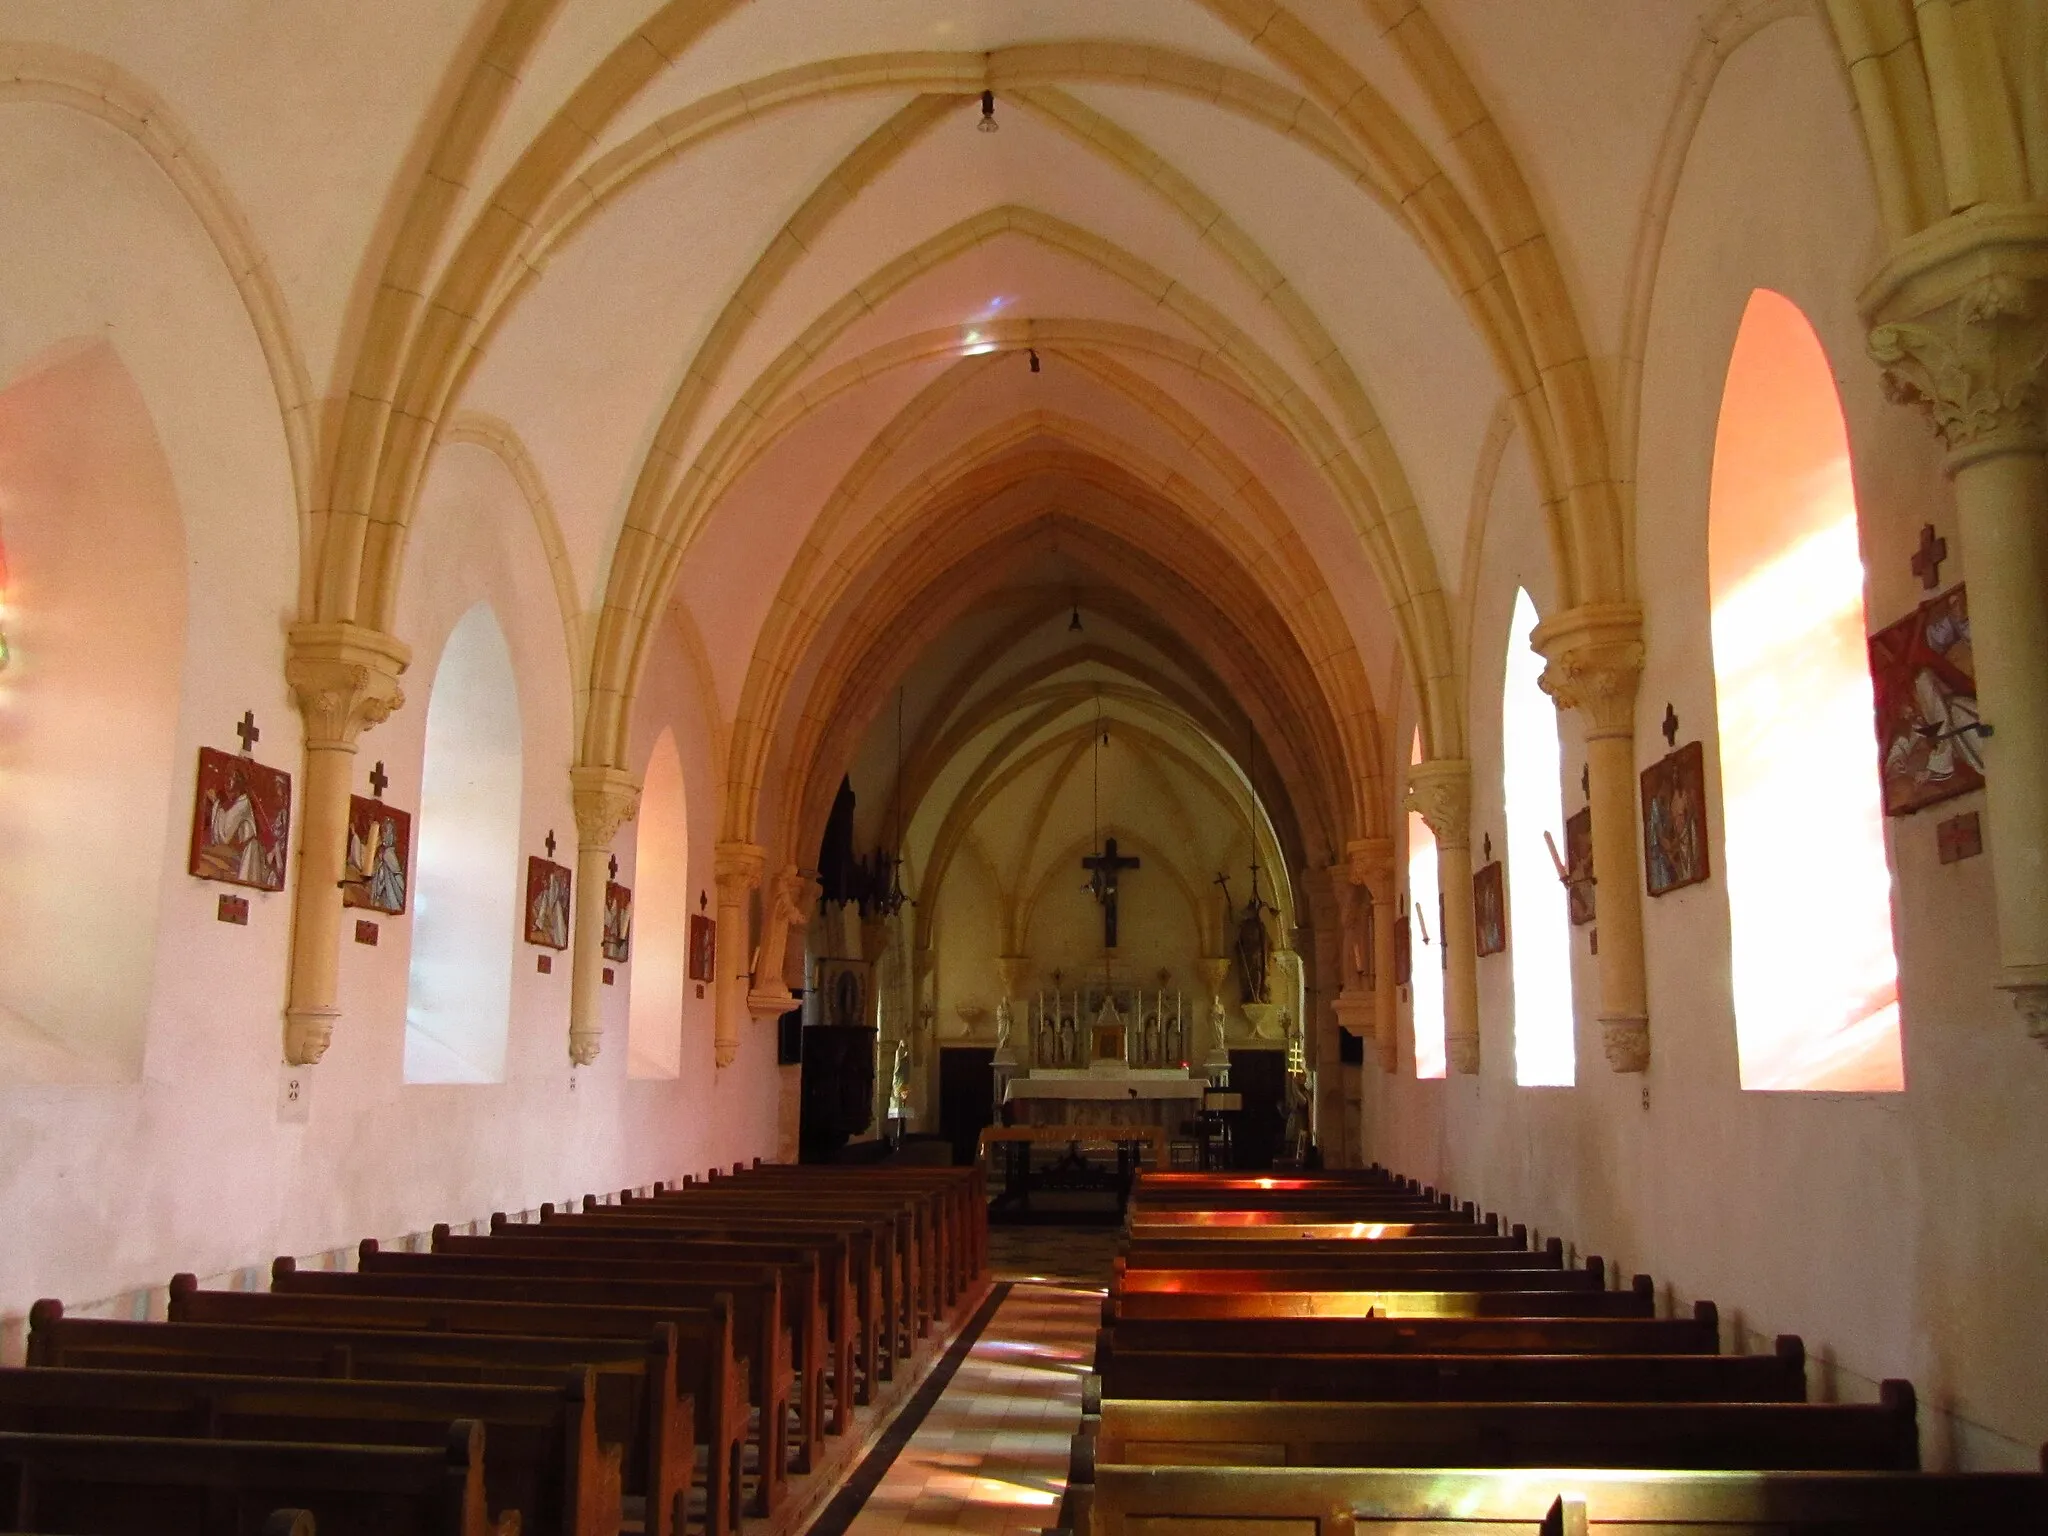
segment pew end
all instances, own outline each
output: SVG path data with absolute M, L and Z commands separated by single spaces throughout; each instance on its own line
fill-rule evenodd
M 1569 1492 L 1560 1494 L 1544 1517 L 1540 1530 L 1540 1536 L 1588 1536 L 1589 1528 L 1586 1498 L 1583 1494 Z
M 452 1236 L 451 1224 L 443 1222 L 434 1224 L 430 1232 L 430 1251 L 438 1251 L 445 1247 Z

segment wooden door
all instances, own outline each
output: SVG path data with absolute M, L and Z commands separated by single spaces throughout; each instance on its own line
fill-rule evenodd
M 971 1166 L 975 1158 L 980 1130 L 994 1122 L 995 1112 L 992 1066 L 993 1047 L 945 1047 L 940 1050 L 940 1132 L 952 1142 L 955 1167 Z

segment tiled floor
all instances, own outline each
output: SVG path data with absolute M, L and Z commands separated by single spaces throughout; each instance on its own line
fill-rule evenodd
M 1070 1437 L 1078 1423 L 1081 1379 L 1090 1364 L 1114 1232 L 1037 1228 L 992 1233 L 992 1266 L 997 1278 L 1016 1282 L 937 1402 L 848 1529 L 850 1536 L 889 1536 L 958 1531 L 994 1536 L 1037 1531 L 1055 1524 L 1067 1467 Z

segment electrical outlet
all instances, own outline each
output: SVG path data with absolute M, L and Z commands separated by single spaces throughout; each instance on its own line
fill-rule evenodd
M 285 1066 L 281 1073 L 277 1111 L 279 1124 L 307 1124 L 310 1118 L 311 1073 L 308 1068 L 301 1066 Z

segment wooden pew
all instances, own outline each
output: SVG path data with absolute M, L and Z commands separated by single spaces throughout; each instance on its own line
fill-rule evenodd
M 946 1221 L 956 1235 L 950 1244 L 955 1260 L 954 1285 L 957 1293 L 967 1293 L 987 1271 L 987 1197 L 985 1173 L 977 1166 L 962 1168 L 896 1168 L 864 1169 L 826 1165 L 759 1164 L 737 1176 L 744 1182 L 752 1177 L 778 1183 L 807 1185 L 827 1190 L 842 1189 L 856 1182 L 876 1187 L 928 1190 L 938 1197 Z
M 479 1301 L 597 1306 L 709 1309 L 725 1299 L 732 1307 L 736 1333 L 746 1350 L 748 1396 L 759 1422 L 758 1451 L 763 1511 L 777 1507 L 787 1478 L 792 1346 L 782 1304 L 779 1271 L 766 1265 L 700 1266 L 697 1279 L 649 1280 L 561 1276 L 517 1268 L 511 1273 L 471 1273 L 438 1271 L 431 1256 L 372 1253 L 373 1267 L 365 1272 L 299 1271 L 291 1257 L 278 1257 L 272 1267 L 272 1293 L 330 1297 L 382 1296 L 437 1301 Z M 425 1267 L 407 1260 L 426 1260 Z
M 766 1219 L 822 1222 L 840 1231 L 862 1223 L 874 1232 L 883 1284 L 884 1317 L 893 1321 L 883 1329 L 883 1340 L 892 1364 L 929 1325 L 935 1234 L 925 1229 L 916 1207 L 897 1200 L 850 1195 L 838 1198 L 815 1192 L 779 1193 L 727 1185 L 694 1185 L 621 1207 L 586 1207 L 580 1219 L 614 1225 L 657 1225 L 667 1222 L 700 1222 L 709 1218 L 755 1226 Z M 550 1218 L 543 1206 L 543 1225 Z
M 528 1255 L 587 1263 L 630 1275 L 639 1264 L 658 1269 L 703 1258 L 785 1264 L 785 1297 L 815 1291 L 825 1333 L 816 1350 L 825 1359 L 832 1386 L 831 1434 L 844 1433 L 849 1428 L 851 1403 L 868 1399 L 857 1394 L 855 1361 L 862 1336 L 862 1295 L 873 1310 L 874 1273 L 852 1266 L 849 1243 L 831 1234 L 815 1233 L 747 1238 L 727 1237 L 720 1228 L 709 1234 L 653 1232 L 609 1233 L 554 1224 L 547 1228 L 508 1222 L 502 1213 L 493 1213 L 490 1236 L 455 1235 L 444 1223 L 432 1229 L 433 1253 L 462 1256 Z
M 444 1448 L 450 1423 L 458 1416 L 483 1424 L 490 1450 L 485 1469 L 486 1503 L 493 1512 L 515 1511 L 525 1536 L 616 1536 L 621 1519 L 620 1449 L 600 1445 L 595 1426 L 595 1372 L 587 1367 L 564 1372 L 562 1384 L 552 1387 L 443 1383 L 399 1383 L 69 1369 L 0 1369 L 0 1432 L 217 1439 Z
M 1522 1291 L 1471 1289 L 1452 1291 L 1365 1288 L 1209 1292 L 1135 1291 L 1104 1299 L 1109 1322 L 1131 1319 L 1177 1319 L 1185 1321 L 1272 1317 L 1334 1317 L 1407 1319 L 1430 1317 L 1522 1317 L 1653 1318 L 1655 1296 L 1646 1286 L 1625 1291 L 1582 1290 Z
M 59 1303 L 46 1299 L 31 1308 L 28 1365 L 49 1370 L 105 1370 L 259 1376 L 308 1380 L 449 1383 L 552 1386 L 570 1369 L 592 1369 L 596 1388 L 594 1427 L 600 1441 L 623 1447 L 622 1491 L 645 1502 L 647 1536 L 677 1536 L 695 1473 L 694 1397 L 677 1389 L 678 1345 L 673 1326 L 659 1325 L 642 1338 L 621 1340 L 441 1334 L 68 1318 Z
M 1104 1400 L 1093 1447 L 1094 1463 L 1126 1465 L 1485 1467 L 1589 1466 L 1680 1469 L 1918 1470 L 1919 1454 L 1914 1394 L 1909 1382 L 1887 1381 L 1878 1404 L 1598 1402 L 1468 1403 L 1237 1402 Z M 1094 1482 L 1084 1433 L 1077 1438 L 1076 1481 Z
M 1699 1302 L 1685 1318 L 1422 1318 L 1281 1316 L 1213 1319 L 1194 1329 L 1179 1321 L 1123 1318 L 1097 1335 L 1097 1367 L 1123 1348 L 1261 1353 L 1452 1354 L 1715 1354 L 1719 1352 L 1719 1313 L 1712 1302 Z
M 731 1536 L 740 1517 L 744 1441 L 748 1422 L 747 1363 L 737 1354 L 732 1307 L 722 1303 L 703 1309 L 414 1298 L 364 1295 L 342 1296 L 200 1290 L 193 1276 L 181 1273 L 170 1282 L 170 1321 L 417 1332 L 616 1339 L 643 1338 L 664 1322 L 675 1327 L 681 1383 L 696 1399 L 698 1437 L 709 1455 L 705 1484 L 713 1536 Z M 780 1493 L 773 1479 L 763 1475 L 762 1497 Z
M 1427 1532 L 1442 1536 L 1553 1536 L 1592 1531 L 1618 1536 L 2035 1536 L 2048 1530 L 2048 1477 L 2029 1473 L 1907 1474 L 1878 1472 L 1577 1470 L 1471 1471 L 1437 1468 L 1421 1471 L 1249 1467 L 1149 1467 L 1104 1465 L 1092 1492 L 1094 1531 L 1100 1536 L 1155 1536 L 1211 1530 L 1283 1536 L 1359 1536 Z
M 358 1272 L 426 1275 L 535 1276 L 577 1280 L 608 1280 L 664 1285 L 741 1282 L 749 1269 L 773 1275 L 782 1298 L 780 1339 L 801 1394 L 793 1459 L 795 1472 L 809 1472 L 823 1431 L 822 1412 L 826 1325 L 815 1260 L 809 1255 L 791 1255 L 784 1261 L 700 1257 L 669 1262 L 614 1260 L 524 1252 L 481 1238 L 479 1249 L 460 1254 L 444 1250 L 426 1253 L 382 1249 L 375 1239 L 365 1239 L 359 1247 Z
M 1257 1266 L 1132 1267 L 1116 1273 L 1114 1293 L 1125 1298 L 1147 1293 L 1231 1295 L 1274 1287 L 1304 1291 L 1345 1291 L 1366 1290 L 1433 1291 L 1598 1292 L 1605 1288 L 1604 1266 L 1570 1269 L 1533 1264 L 1513 1266 L 1447 1264 L 1440 1258 L 1425 1268 L 1364 1258 L 1341 1264 L 1275 1261 Z
M 1788 1334 L 1770 1355 L 1590 1355 L 1556 1354 L 1458 1355 L 1323 1353 L 1284 1354 L 1120 1349 L 1084 1383 L 1083 1412 L 1096 1413 L 1103 1398 L 1177 1400 L 1356 1401 L 1801 1402 L 1807 1397 L 1803 1341 Z
M 320 1536 L 519 1536 L 517 1520 L 490 1521 L 484 1491 L 485 1432 L 475 1421 L 455 1421 L 438 1448 L 302 1444 L 254 1441 L 0 1432 L 0 1505 L 10 1530 L 104 1536 L 253 1536 L 265 1530 L 272 1512 L 287 1505 L 310 1512 Z
M 638 1201 L 629 1208 L 606 1207 L 580 1213 L 562 1212 L 544 1203 L 540 1223 L 493 1225 L 493 1235 L 520 1240 L 585 1236 L 611 1240 L 679 1241 L 708 1235 L 728 1239 L 752 1236 L 765 1240 L 832 1241 L 846 1243 L 860 1311 L 859 1365 L 864 1376 L 855 1401 L 868 1402 L 873 1381 L 890 1380 L 900 1347 L 901 1329 L 888 1326 L 890 1317 L 900 1317 L 905 1306 L 898 1238 L 893 1221 L 846 1212 L 763 1210 L 739 1201 L 674 1209 Z

